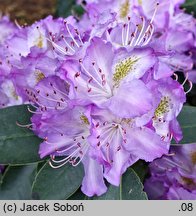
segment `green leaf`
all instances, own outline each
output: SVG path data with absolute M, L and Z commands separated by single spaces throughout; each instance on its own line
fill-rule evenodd
M 72 8 L 72 11 L 73 15 L 79 19 L 85 12 L 84 8 L 82 6 L 78 5 L 74 5 Z
M 76 0 L 58 0 L 57 3 L 56 16 L 59 17 L 65 17 L 65 18 L 72 14 L 72 7 L 76 4 Z
M 33 132 L 26 128 L 18 126 L 16 123 L 17 122 L 23 125 L 29 124 L 31 115 L 27 109 L 27 105 L 22 105 L 16 106 L 6 108 L 0 110 L 0 117 L 1 121 L 0 128 L 0 164 L 25 164 L 40 161 L 40 158 L 38 154 L 39 144 L 43 141 L 37 137 L 33 133 Z
M 4 174 L 1 179 L 0 192 L 0 200 L 24 200 L 31 199 L 31 188 L 35 175 L 36 168 L 36 164 L 30 164 L 32 165 L 18 166 L 11 166 L 7 168 Z
M 117 187 L 110 185 L 107 193 L 101 196 L 96 198 L 96 199 L 101 200 L 146 200 L 147 198 L 146 194 L 143 190 L 143 186 L 139 178 L 133 169 L 129 168 L 127 172 L 123 175 L 121 182 L 120 187 Z
M 134 170 L 140 179 L 143 184 L 144 182 L 144 181 L 147 175 L 149 170 L 148 169 L 148 163 L 144 162 L 146 161 L 140 160 L 138 161 L 133 165 L 132 166 L 131 168 Z
M 90 198 L 86 196 L 80 191 L 79 190 L 73 195 L 68 199 L 73 200 L 78 200 L 76 199 L 86 200 L 91 200 L 89 199 L 98 200 L 145 200 L 147 199 L 147 195 L 146 194 L 143 190 L 143 186 L 140 180 L 135 171 L 131 168 L 130 167 L 124 175 L 123 175 L 121 183 L 119 187 L 114 187 L 116 186 L 110 185 L 108 186 L 108 190 L 106 193 L 99 197 L 94 197 Z
M 182 6 L 182 8 L 185 8 L 187 13 L 194 13 L 195 16 L 196 14 L 196 0 L 186 0 L 186 1 Z
M 77 191 L 68 198 L 68 200 L 85 200 L 90 199 L 90 198 L 86 196 L 86 195 L 81 192 L 81 186 Z
M 183 140 L 181 140 L 180 144 L 195 143 L 196 141 L 196 107 L 186 106 L 184 106 L 179 116 L 178 117 L 179 122 L 181 126 L 183 133 Z
M 33 184 L 32 190 L 34 199 L 40 199 L 44 200 L 57 199 L 59 200 L 66 199 L 72 195 L 74 193 L 75 193 L 80 186 L 84 175 L 83 169 L 81 164 L 77 165 L 79 166 L 74 167 L 68 164 L 65 165 L 60 168 L 56 169 L 50 167 L 49 163 L 46 163 L 40 170 L 37 175 Z

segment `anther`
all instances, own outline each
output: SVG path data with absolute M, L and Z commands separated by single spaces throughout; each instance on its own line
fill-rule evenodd
M 80 72 L 77 72 L 75 75 L 76 78 L 80 76 Z
M 91 83 L 93 80 L 92 76 L 88 81 L 88 83 Z
M 117 151 L 120 151 L 121 150 L 121 146 L 120 145 L 117 149 Z

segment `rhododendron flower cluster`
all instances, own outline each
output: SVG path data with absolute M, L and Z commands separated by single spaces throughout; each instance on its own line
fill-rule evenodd
M 150 199 L 161 199 L 180 200 L 184 199 L 195 200 L 196 198 L 196 177 L 195 179 L 196 173 L 196 144 L 188 144 L 190 145 L 175 146 L 171 147 L 172 156 L 163 156 L 163 158 L 153 161 L 150 165 L 151 177 L 146 180 L 145 187 L 145 191 L 147 192 Z
M 107 191 L 106 181 L 115 186 L 119 186 L 122 174 L 139 159 L 149 162 L 168 154 L 172 137 L 178 143 L 182 138 L 182 132 L 177 118 L 186 100 L 186 95 L 193 87 L 187 76 L 192 69 L 195 59 L 193 53 L 195 49 L 196 23 L 194 18 L 180 9 L 180 4 L 184 1 L 139 1 L 131 0 L 119 1 L 101 0 L 99 1 L 87 1 L 84 7 L 86 12 L 79 21 L 72 17 L 54 19 L 50 16 L 29 26 L 24 27 L 10 23 L 5 16 L 0 22 L 0 29 L 6 25 L 8 33 L 0 36 L 1 47 L 0 60 L 0 107 L 15 105 L 24 103 L 33 105 L 27 109 L 33 113 L 30 128 L 44 141 L 40 144 L 39 153 L 40 157 L 50 156 L 50 165 L 54 168 L 59 168 L 70 162 L 73 166 L 83 163 L 85 174 L 81 189 L 87 196 L 102 195 Z M 185 75 L 184 83 L 179 83 L 175 71 L 182 71 Z M 189 85 L 188 89 L 183 88 L 185 83 Z

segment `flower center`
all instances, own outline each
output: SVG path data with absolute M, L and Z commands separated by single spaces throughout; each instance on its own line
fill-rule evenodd
M 124 123 L 128 125 L 130 125 L 131 122 L 132 124 L 133 120 L 134 119 L 123 118 L 122 121 L 122 123 Z
M 129 0 L 126 0 L 125 3 L 121 4 L 120 9 L 120 17 L 123 18 L 127 17 L 129 11 L 130 3 L 129 5 Z
M 40 48 L 44 47 L 43 46 L 43 39 L 41 35 L 40 35 L 37 42 L 37 46 Z
M 19 99 L 19 96 L 17 95 L 15 90 L 13 89 L 11 93 L 14 99 L 17 100 Z
M 160 104 L 158 106 L 155 111 L 155 116 L 156 118 L 160 117 L 164 114 L 169 112 L 170 104 L 171 100 L 168 96 L 164 96 L 161 100 Z
M 128 58 L 127 58 L 124 60 L 118 63 L 115 68 L 115 72 L 113 77 L 113 81 L 117 84 L 124 78 L 128 75 L 133 68 L 133 65 L 139 60 L 137 59 L 133 59 L 130 57 Z
M 35 45 L 40 48 L 43 48 L 44 44 L 43 43 L 43 37 L 41 32 L 40 31 L 39 27 L 37 25 L 37 29 L 39 33 L 39 36 L 35 42 Z
M 37 83 L 41 81 L 41 80 L 45 78 L 45 75 L 39 70 L 35 70 L 35 74 L 36 80 Z
M 87 125 L 89 125 L 90 124 L 87 117 L 85 115 L 81 115 L 80 118 L 83 123 Z

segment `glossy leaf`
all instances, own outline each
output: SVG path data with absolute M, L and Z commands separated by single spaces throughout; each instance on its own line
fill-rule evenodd
M 17 166 L 11 166 L 7 168 L 1 179 L 0 192 L 0 200 L 22 200 L 31 199 L 31 188 L 35 175 L 37 165 L 35 164 L 31 164 L 33 165 Z
M 40 158 L 38 154 L 39 146 L 41 139 L 34 135 L 32 131 L 27 128 L 18 126 L 17 122 L 23 125 L 29 124 L 31 115 L 27 109 L 27 105 L 22 105 L 16 106 L 6 108 L 0 110 L 0 117 L 1 121 L 0 128 L 0 164 L 25 164 L 40 161 Z
M 187 13 L 193 13 L 196 17 L 196 0 L 186 0 L 186 2 L 181 6 L 184 8 L 185 8 Z
M 42 200 L 51 199 L 66 199 L 72 195 L 74 193 L 75 193 L 80 186 L 84 175 L 82 165 L 77 165 L 79 166 L 74 167 L 68 164 L 65 165 L 60 168 L 56 169 L 52 168 L 49 164 L 50 163 L 46 163 L 39 171 L 36 177 L 32 188 L 33 198 L 36 199 L 44 199 Z
M 143 184 L 144 182 L 144 181 L 149 171 L 148 168 L 148 163 L 142 160 L 137 161 L 135 164 L 133 164 L 131 168 L 134 170 L 140 179 Z
M 72 7 L 76 4 L 76 0 L 58 0 L 57 3 L 56 16 L 59 17 L 67 17 L 72 14 Z
M 130 200 L 145 200 L 147 199 L 147 195 L 146 194 L 143 190 L 143 186 L 140 180 L 140 179 L 136 173 L 132 168 L 129 168 L 125 174 L 123 175 L 120 186 L 118 187 L 111 185 L 108 186 L 108 190 L 106 193 L 99 197 L 94 197 L 90 198 L 86 196 L 79 190 L 73 195 L 68 199 L 75 200 L 79 199 L 84 200 Z
M 183 144 L 191 143 L 195 143 L 196 141 L 196 107 L 186 106 L 184 106 L 178 118 L 180 124 L 183 132 L 183 138 L 180 143 Z

